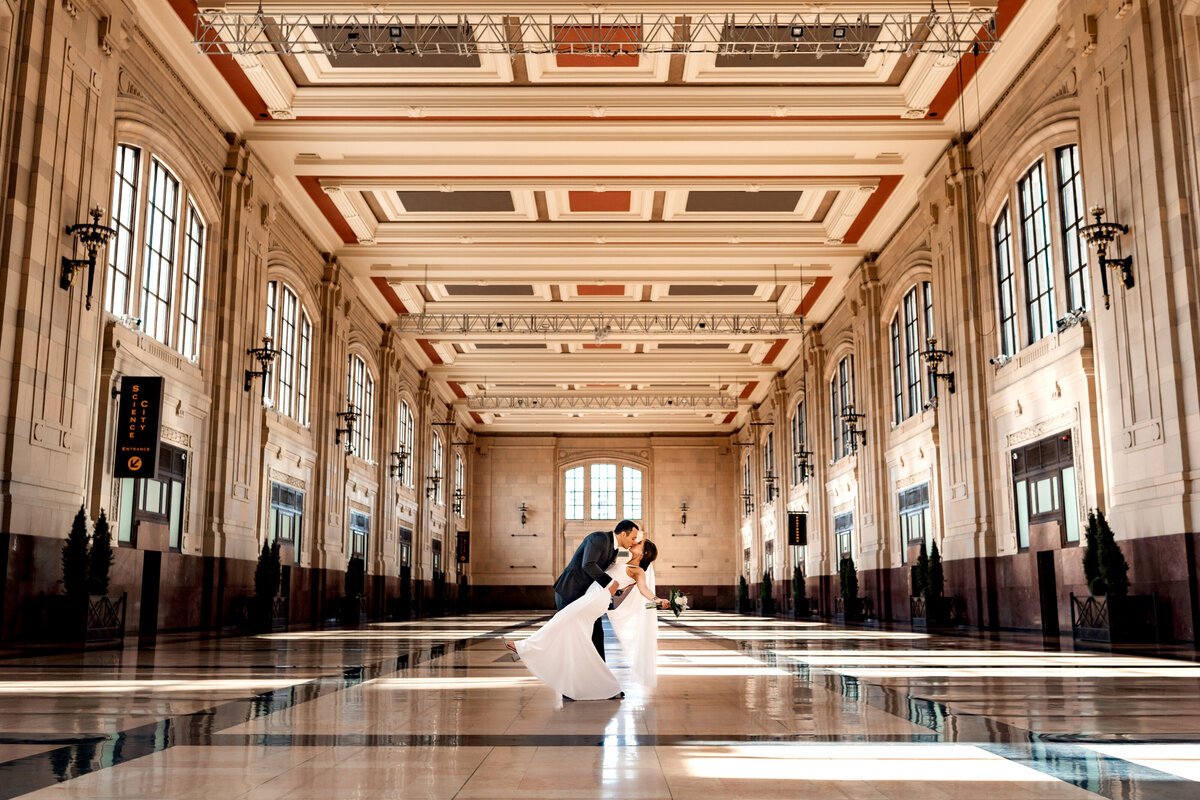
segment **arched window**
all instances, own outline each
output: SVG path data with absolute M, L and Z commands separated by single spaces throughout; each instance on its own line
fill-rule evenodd
M 792 438 L 793 468 L 792 481 L 793 485 L 799 484 L 802 479 L 800 472 L 800 462 L 796 455 L 807 450 L 807 428 L 805 412 L 805 401 L 799 401 L 796 406 L 792 421 Z
M 273 400 L 277 411 L 305 425 L 309 424 L 309 398 L 311 363 L 312 326 L 309 317 L 295 292 L 286 284 L 276 281 L 269 281 L 267 287 L 266 331 L 278 352 L 265 396 Z
M 398 439 L 399 451 L 405 454 L 405 458 L 401 465 L 399 477 L 403 486 L 413 488 L 413 470 L 411 466 L 414 458 L 414 418 L 410 406 L 403 399 L 400 403 L 398 425 Z
M 372 441 L 373 429 L 374 380 L 363 359 L 356 355 L 351 355 L 349 359 L 347 381 L 347 397 L 349 405 L 359 414 L 352 438 L 353 451 L 361 458 L 368 461 L 373 461 Z
M 830 400 L 832 427 L 832 456 L 835 461 L 850 453 L 850 436 L 843 422 L 843 415 L 847 408 L 854 406 L 853 355 L 848 355 L 839 362 L 837 371 L 830 383 Z
M 1077 144 L 1065 144 L 1041 153 L 1017 180 L 993 222 L 992 244 L 997 284 L 997 309 L 999 320 L 999 344 L 1002 355 L 1010 356 L 1056 330 L 1060 308 L 1080 312 L 1089 304 L 1088 251 L 1078 232 L 1085 223 L 1082 182 Z
M 923 342 L 934 336 L 932 325 L 932 291 L 930 282 L 926 281 L 910 288 L 903 298 L 900 309 L 893 318 L 890 329 L 893 387 L 893 404 L 894 422 L 898 424 L 924 409 L 924 397 L 920 354 Z M 932 392 L 932 387 L 925 387 L 924 392 Z
M 743 492 L 745 500 L 744 507 L 744 516 L 748 516 L 753 512 L 752 500 L 753 496 L 751 456 L 748 452 L 744 460 L 743 473 Z
M 465 517 L 465 469 L 463 459 L 459 453 L 455 453 L 454 459 L 455 463 L 455 483 L 457 509 L 457 516 L 461 518 Z
M 432 433 L 431 465 L 433 466 L 435 478 L 441 478 L 443 474 L 444 458 L 444 452 L 442 442 L 439 435 L 436 431 Z M 434 482 L 433 495 L 433 499 L 436 504 L 443 505 L 443 481 L 439 480 Z
M 564 514 L 566 520 L 593 520 L 616 521 L 619 509 L 623 519 L 640 520 L 644 517 L 643 471 L 637 467 L 599 462 L 573 467 L 564 471 Z
M 121 144 L 116 149 L 112 204 L 112 226 L 116 232 L 109 245 L 105 303 L 106 310 L 118 316 L 140 319 L 143 332 L 174 349 L 192 361 L 198 358 L 206 225 L 186 187 L 160 159 L 137 145 Z

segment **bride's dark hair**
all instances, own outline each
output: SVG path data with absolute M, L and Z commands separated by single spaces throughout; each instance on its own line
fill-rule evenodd
M 658 553 L 657 548 L 651 540 L 645 539 L 643 542 L 643 555 L 638 565 L 643 570 L 649 567 L 656 558 Z

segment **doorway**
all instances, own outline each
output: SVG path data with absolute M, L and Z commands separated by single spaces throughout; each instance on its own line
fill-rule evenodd
M 161 552 L 147 549 L 144 553 L 142 576 L 138 633 L 140 639 L 154 639 L 157 633 L 161 568 Z
M 1057 637 L 1059 633 L 1059 628 L 1056 573 L 1054 557 L 1057 550 L 1045 550 L 1037 553 L 1038 581 L 1043 635 Z

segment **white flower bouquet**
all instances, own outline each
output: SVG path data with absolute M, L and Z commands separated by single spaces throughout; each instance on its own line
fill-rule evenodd
M 688 608 L 688 597 L 677 589 L 672 588 L 669 595 L 669 606 L 677 618 Z M 658 602 L 648 602 L 645 607 L 648 609 L 653 609 L 658 607 Z

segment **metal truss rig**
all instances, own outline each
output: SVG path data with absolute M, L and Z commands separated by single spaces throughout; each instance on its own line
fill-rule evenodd
M 866 55 L 881 53 L 955 55 L 991 52 L 999 43 L 995 9 L 980 8 L 898 12 L 759 14 L 533 14 L 440 14 L 328 12 L 324 13 L 263 12 L 261 6 L 255 11 L 200 10 L 196 16 L 194 43 L 202 53 L 232 55 L 324 55 L 328 57 L 407 54 L 463 56 L 537 54 L 607 55 L 712 53 L 718 55 L 851 54 Z
M 595 410 L 738 410 L 738 400 L 734 396 L 722 394 L 689 395 L 685 394 L 657 395 L 646 394 L 604 395 L 492 395 L 472 396 L 467 398 L 467 409 L 478 411 L 572 411 Z
M 667 335 L 742 337 L 766 338 L 804 335 L 804 318 L 798 315 L 676 314 L 415 314 L 398 316 L 395 329 L 400 333 L 415 334 L 434 338 L 453 335 L 586 335 L 601 339 L 614 335 L 662 336 Z

